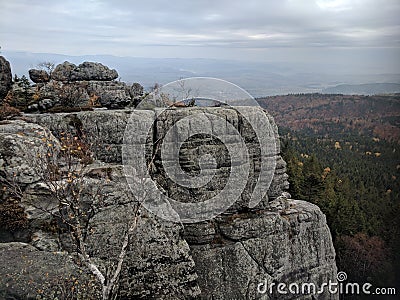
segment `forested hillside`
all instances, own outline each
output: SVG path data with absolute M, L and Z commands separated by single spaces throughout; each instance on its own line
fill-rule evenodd
M 260 99 L 260 103 L 274 115 L 280 129 L 282 148 L 288 167 L 290 190 L 293 197 L 317 204 L 326 215 L 332 233 L 337 254 L 338 270 L 347 272 L 349 279 L 358 282 L 370 282 L 377 286 L 399 286 L 400 268 L 400 157 L 399 132 L 400 96 L 375 96 L 371 97 L 311 94 L 309 95 L 294 95 L 271 97 Z
M 299 94 L 297 95 L 276 96 L 257 99 L 261 106 L 265 108 L 274 115 L 276 121 L 279 125 L 288 127 L 294 130 L 303 130 L 308 133 L 312 134 L 327 135 L 346 135 L 359 134 L 371 137 L 371 136 L 391 141 L 400 141 L 400 94 L 389 95 L 369 96 L 330 94 Z

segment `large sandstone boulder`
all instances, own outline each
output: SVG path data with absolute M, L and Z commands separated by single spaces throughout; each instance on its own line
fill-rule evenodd
M 10 64 L 3 56 L 0 56 L 0 104 L 11 88 L 12 84 L 12 76 Z
M 50 77 L 48 73 L 45 70 L 31 69 L 29 71 L 29 76 L 31 80 L 35 83 L 43 83 L 48 82 L 50 81 Z
M 101 106 L 113 109 L 122 108 L 126 107 L 127 105 L 131 103 L 132 98 L 129 87 L 123 82 L 111 81 L 104 81 L 94 80 L 88 82 L 87 91 L 89 95 L 94 95 L 99 98 L 97 100 Z
M 67 61 L 65 61 L 65 62 L 56 66 L 52 73 L 51 79 L 58 81 L 67 82 L 74 81 L 73 73 L 76 68 L 76 65 Z
M 77 81 L 88 81 L 92 80 L 105 81 L 110 81 L 114 80 L 118 78 L 118 74 L 116 70 L 108 68 L 100 63 L 90 62 L 85 62 L 77 66 L 74 64 L 67 62 L 63 62 L 65 63 L 57 65 L 51 75 L 51 79 L 58 81 L 66 82 Z
M 75 69 L 77 80 L 89 80 L 110 81 L 114 80 L 118 78 L 118 73 L 115 69 L 111 69 L 106 66 L 105 66 L 100 63 L 90 62 L 83 62 L 82 64 L 78 65 L 76 69 Z

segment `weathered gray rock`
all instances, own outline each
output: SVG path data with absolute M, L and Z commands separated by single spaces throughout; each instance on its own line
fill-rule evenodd
M 13 83 L 10 91 L 12 98 L 10 102 L 11 105 L 17 107 L 21 110 L 23 110 L 31 103 L 36 92 L 36 91 L 35 87 L 31 86 L 29 80 L 24 76 Z
M 124 82 L 114 81 L 118 76 L 117 71 L 111 69 L 99 63 L 89 62 L 85 62 L 77 66 L 69 62 L 65 62 L 56 66 L 50 77 L 44 70 L 37 70 L 33 69 L 29 71 L 30 76 L 33 81 L 37 83 L 35 93 L 38 103 L 31 103 L 28 108 L 28 112 L 45 111 L 55 106 L 68 107 L 102 107 L 114 109 L 137 105 L 143 92 L 143 87 L 139 84 L 134 84 L 128 87 Z M 47 99 L 53 100 L 50 103 Z M 44 99 L 47 103 L 42 103 Z
M 56 105 L 64 107 L 93 106 L 99 106 L 114 109 L 123 108 L 131 104 L 132 100 L 128 86 L 124 82 L 108 81 L 76 81 L 65 83 L 53 80 L 43 85 L 37 86 L 40 100 L 39 101 L 39 108 L 42 112 Z M 43 101 L 47 102 L 44 106 Z
M 51 79 L 52 79 L 56 81 L 67 82 L 73 81 L 75 78 L 73 77 L 73 73 L 76 68 L 76 65 L 67 61 L 65 61 L 65 62 L 56 66 L 51 75 Z
M 102 65 L 101 63 L 89 62 L 84 62 L 77 67 L 76 70 L 78 80 L 98 80 L 109 81 L 114 80 L 118 78 L 118 74 L 116 70 L 115 69 L 111 69 L 106 66 Z
M 78 267 L 67 253 L 56 252 L 40 251 L 31 245 L 23 243 L 0 243 L 0 299 L 7 299 L 100 299 L 100 289 L 92 275 L 88 274 L 86 270 Z M 70 298 L 66 297 L 70 294 Z
M 134 98 L 139 97 L 143 95 L 144 90 L 143 86 L 138 83 L 134 83 L 130 86 L 129 91 L 129 93 L 133 99 Z
M 200 294 L 200 290 L 197 284 L 197 276 L 194 262 L 187 242 L 182 238 L 180 225 L 163 222 L 143 210 L 138 225 L 132 238 L 125 262 L 126 267 L 122 274 L 120 295 L 127 298 L 162 299 L 191 299 Z M 132 217 L 132 204 L 113 205 L 104 209 L 93 217 L 90 228 L 94 233 L 89 238 L 88 242 L 93 256 L 103 259 L 103 263 L 107 265 L 118 256 L 122 240 L 122 234 L 126 229 L 126 220 Z M 115 189 L 113 195 L 117 195 Z
M 62 84 L 54 81 L 49 81 L 48 83 L 38 84 L 37 83 L 37 88 L 40 99 L 41 100 L 46 99 L 50 99 L 54 101 L 56 103 L 59 101 Z
M 195 198 L 197 202 L 203 201 L 212 197 L 221 191 L 225 185 L 230 172 L 237 166 L 231 166 L 231 157 L 225 147 L 230 147 L 238 152 L 248 152 L 249 159 L 248 163 L 240 161 L 239 164 L 248 164 L 249 168 L 246 185 L 243 189 L 239 188 L 232 194 L 241 198 L 229 208 L 228 212 L 234 212 L 249 208 L 249 202 L 255 186 L 259 179 L 261 161 L 275 161 L 277 165 L 274 178 L 268 193 L 269 198 L 275 198 L 288 188 L 287 176 L 285 172 L 285 164 L 279 154 L 279 143 L 276 126 L 271 116 L 260 108 L 244 107 L 239 110 L 231 108 L 209 108 L 193 107 L 184 109 L 174 108 L 165 110 L 162 114 L 157 116 L 154 141 L 162 140 L 173 124 L 186 119 L 191 120 L 187 126 L 175 126 L 173 132 L 175 141 L 184 142 L 181 138 L 186 136 L 187 132 L 195 132 L 200 131 L 204 128 L 210 128 L 210 134 L 226 141 L 223 145 L 212 138 L 199 135 L 191 138 L 189 142 L 184 143 L 179 152 L 179 159 L 181 166 L 186 172 L 195 176 L 199 169 L 198 159 L 205 154 L 210 154 L 217 159 L 217 170 L 209 184 L 199 188 L 188 189 L 168 179 L 162 171 L 162 164 L 166 162 L 161 160 L 161 152 L 155 156 L 155 165 L 158 169 L 155 173 L 154 178 L 165 190 L 171 197 L 182 202 Z M 265 143 L 276 143 L 275 147 L 272 147 L 262 154 L 257 136 L 252 126 L 262 126 L 258 119 L 258 112 L 265 114 L 273 126 L 271 136 L 265 137 Z M 219 128 L 208 119 L 211 114 L 226 121 L 222 124 L 218 124 L 223 128 Z M 240 150 L 242 146 L 232 137 L 238 134 L 245 144 L 245 149 Z M 269 199 L 265 198 L 260 201 L 258 208 L 265 207 Z M 231 133 L 227 128 L 230 124 L 234 128 Z M 190 117 L 196 116 L 197 120 Z M 166 147 L 175 147 L 170 145 Z M 246 114 L 245 118 L 242 113 Z
M 23 227 L 15 231 L 11 231 L 6 228 L 0 228 L 0 234 L 3 238 L 0 242 L 10 241 L 10 236 L 18 237 L 13 240 L 27 242 L 32 240 L 36 232 L 40 232 L 43 227 L 48 227 L 52 220 L 51 216 L 36 207 L 38 206 L 44 208 L 56 207 L 47 189 L 40 182 L 43 172 L 46 168 L 43 161 L 37 159 L 37 155 L 44 155 L 43 145 L 50 143 L 57 147 L 57 141 L 50 131 L 36 124 L 26 122 L 19 120 L 14 120 L 0 125 L 0 184 L 2 191 L 0 195 L 0 201 L 5 201 L 10 198 L 17 199 L 23 197 L 18 206 L 25 208 L 25 217 L 28 223 L 28 227 Z M 59 250 L 50 245 L 54 242 L 49 242 L 47 247 L 53 250 Z M 45 242 L 38 241 L 44 247 Z
M 124 265 L 124 270 L 121 275 L 120 296 L 124 298 L 146 298 L 169 299 L 177 297 L 184 299 L 194 299 L 200 292 L 196 282 L 197 278 L 194 261 L 190 255 L 190 248 L 181 235 L 182 227 L 173 223 L 164 223 L 148 213 L 143 212 L 131 241 Z M 59 206 L 49 188 L 33 168 L 38 167 L 34 159 L 30 160 L 29 153 L 35 154 L 34 148 L 40 142 L 46 144 L 50 142 L 43 137 L 53 136 L 41 126 L 17 120 L 0 126 L 0 155 L 0 162 L 3 171 L 0 175 L 19 186 L 22 193 L 21 206 L 24 207 L 29 226 L 27 230 L 30 235 L 24 240 L 43 252 L 43 257 L 56 251 L 67 250 L 73 254 L 76 248 L 72 246 L 69 234 L 57 234 L 53 227 L 61 221 L 53 222 L 55 219 L 50 212 L 57 214 Z M 133 208 L 138 204 L 136 199 L 132 196 L 122 176 L 121 169 L 114 166 L 107 165 L 96 168 L 89 172 L 82 188 L 87 202 L 94 201 L 92 195 L 98 193 L 104 196 L 102 203 L 91 218 L 89 228 L 91 233 L 87 240 L 88 250 L 102 270 L 115 265 L 119 255 L 123 238 L 128 225 L 127 221 L 133 218 Z M 106 170 L 110 180 L 92 178 L 96 170 Z M 43 269 L 54 268 L 51 257 L 48 264 L 39 259 Z M 16 287 L 19 297 L 30 297 L 30 290 L 21 291 Z M 9 283 L 0 281 L 0 289 L 8 296 L 10 291 L 2 286 Z M 37 288 L 47 283 L 34 278 Z M 3 245 L 7 251 L 13 251 L 13 245 Z M 12 272 L 18 273 L 21 265 L 17 264 Z M 67 276 L 69 272 L 61 267 L 60 272 Z M 23 281 L 20 284 L 22 290 L 27 283 Z M 51 281 L 46 288 L 50 290 Z M 96 299 L 91 297 L 81 299 Z
M 51 80 L 51 81 L 45 84 L 37 86 L 40 100 L 38 101 L 39 109 L 43 111 L 55 106 L 58 105 L 64 108 L 67 107 L 78 107 L 87 106 L 89 101 L 89 95 L 87 91 L 88 82 L 80 82 L 80 81 L 64 83 Z
M 103 111 L 69 113 L 49 114 L 35 114 L 27 115 L 32 121 L 42 125 L 49 129 L 56 134 L 60 132 L 71 132 L 75 135 L 79 135 L 80 132 L 84 134 L 85 138 L 92 148 L 95 153 L 96 158 L 107 163 L 122 163 L 121 153 L 124 131 L 131 112 L 128 110 L 105 110 Z
M 182 225 L 163 221 L 142 208 L 137 228 L 130 240 L 128 251 L 121 276 L 120 296 L 124 299 L 313 299 L 313 295 L 278 294 L 275 288 L 272 294 L 257 292 L 259 284 L 282 283 L 312 283 L 318 285 L 336 278 L 335 254 L 325 217 L 317 206 L 303 201 L 292 200 L 286 191 L 287 185 L 286 164 L 280 156 L 279 146 L 266 155 L 276 160 L 274 178 L 268 192 L 269 199 L 262 199 L 258 207 L 248 207 L 251 184 L 238 192 L 242 196 L 227 212 L 213 219 L 199 223 Z M 48 225 L 53 219 L 37 207 L 45 206 L 49 210 L 53 209 L 54 203 L 47 187 L 35 176 L 28 157 L 21 154 L 22 144 L 38 141 L 47 127 L 56 138 L 62 132 L 68 132 L 85 139 L 94 149 L 96 158 L 102 161 L 93 163 L 83 185 L 87 195 L 101 194 L 103 198 L 90 219 L 87 243 L 89 253 L 102 270 L 115 264 L 127 225 L 139 200 L 128 189 L 121 169 L 121 149 L 125 130 L 129 117 L 133 118 L 133 129 L 144 129 L 144 119 L 156 120 L 157 110 L 120 110 L 54 114 L 26 115 L 37 124 L 15 121 L 0 126 L 0 170 L 7 176 L 17 173 L 16 179 L 23 189 L 24 195 L 21 201 L 29 220 L 30 244 L 41 250 L 42 255 L 53 255 L 51 251 L 65 250 L 73 253 L 70 237 L 67 233 L 55 234 Z M 256 180 L 259 155 L 256 138 L 249 125 L 243 121 L 235 110 L 228 108 L 187 108 L 183 109 L 169 109 L 154 122 L 142 140 L 153 143 L 162 138 L 178 120 L 196 113 L 217 114 L 236 128 L 246 140 L 246 146 L 253 155 L 248 181 L 253 184 Z M 229 162 L 225 155 L 225 149 L 218 143 L 208 143 L 207 139 L 199 136 L 190 140 L 180 152 L 182 164 L 187 172 L 197 176 L 199 155 L 205 153 L 214 154 L 222 172 L 216 176 L 211 188 L 200 188 L 196 195 L 201 199 L 205 199 L 220 190 L 229 171 Z M 171 197 L 180 201 L 186 201 L 187 191 L 176 185 L 169 183 L 161 170 L 161 155 L 150 146 L 150 155 L 155 157 L 154 177 Z M 338 299 L 337 295 L 325 294 L 314 296 L 320 299 Z M 16 249 L 13 245 L 5 244 L 5 249 L 11 253 Z M 24 267 L 17 264 L 8 271 L 17 272 Z M 189 129 L 185 126 L 176 128 L 176 134 Z M 52 257 L 50 263 L 42 262 L 44 269 L 52 267 Z M 273 125 L 274 134 L 270 138 L 277 139 L 277 128 Z M 0 290 L 9 291 L 0 280 Z M 194 121 L 188 126 L 201 126 Z M 97 175 L 107 173 L 107 179 Z M 91 202 L 90 196 L 84 201 Z M 62 268 L 60 272 L 70 272 Z
M 50 81 L 50 77 L 48 73 L 45 70 L 31 69 L 29 71 L 29 76 L 31 80 L 35 83 L 45 83 Z
M 40 178 L 38 174 L 39 170 L 35 169 L 35 158 L 33 156 L 41 152 L 42 139 L 47 138 L 52 140 L 56 140 L 49 130 L 39 125 L 33 123 L 29 123 L 19 120 L 14 120 L 0 125 L 0 160 L 1 174 L 7 181 L 16 183 L 25 187 L 26 185 L 38 182 Z
M 44 111 L 51 108 L 55 105 L 55 101 L 51 99 L 47 98 L 46 98 L 42 100 L 41 99 L 38 103 L 38 106 L 39 110 Z
M 68 62 L 63 62 L 65 63 L 57 65 L 51 75 L 51 79 L 58 81 L 66 82 L 77 81 L 88 81 L 92 80 L 103 81 L 110 81 L 114 80 L 118 78 L 118 74 L 116 70 L 108 68 L 100 63 L 90 62 L 85 62 L 77 66 L 73 64 Z
M 138 83 L 134 83 L 128 88 L 129 96 L 130 94 L 132 101 L 131 99 L 130 107 L 137 107 L 141 102 L 143 100 L 144 90 L 143 86 Z
M 325 217 L 315 205 L 303 201 L 289 200 L 292 213 L 286 214 L 284 210 L 274 211 L 267 210 L 256 213 L 245 213 L 221 217 L 209 222 L 206 228 L 214 228 L 204 237 L 204 225 L 197 224 L 189 225 L 185 231 L 185 239 L 189 242 L 199 278 L 198 282 L 202 291 L 201 299 L 299 299 L 315 299 L 310 295 L 279 294 L 275 286 L 271 295 L 269 292 L 271 283 L 299 284 L 306 283 L 311 283 L 319 287 L 322 283 L 336 280 L 335 252 L 332 243 L 330 232 L 326 224 Z M 317 296 L 320 299 L 338 299 L 337 295 L 332 295 L 327 292 Z M 267 285 L 267 293 L 259 293 L 257 288 L 260 283 Z
M 3 56 L 0 56 L 0 104 L 11 88 L 12 84 L 12 76 L 10 64 Z
M 39 115 L 29 115 L 33 121 L 47 127 L 53 132 L 58 132 L 71 130 L 75 131 L 73 124 L 79 124 L 80 128 L 78 130 L 84 133 L 89 143 L 94 146 L 94 150 L 97 158 L 109 163 L 122 163 L 121 151 L 125 129 L 132 112 L 126 109 L 125 111 L 111 111 L 79 112 L 75 114 Z M 232 212 L 247 206 L 243 203 L 248 203 L 251 191 L 257 179 L 257 166 L 261 158 L 257 152 L 257 140 L 251 137 L 252 132 L 250 126 L 242 123 L 236 110 L 229 108 L 206 108 L 195 107 L 183 109 L 173 108 L 167 110 L 159 117 L 155 123 L 156 128 L 148 128 L 149 133 L 154 142 L 163 138 L 165 134 L 174 123 L 185 117 L 205 112 L 222 116 L 230 123 L 238 129 L 246 139 L 247 146 L 254 159 L 250 161 L 250 168 L 249 181 L 246 188 L 242 193 L 241 201 L 232 208 Z M 207 145 L 206 141 L 200 136 L 187 145 L 189 149 L 181 152 L 183 166 L 187 171 L 196 173 L 198 168 L 197 162 L 200 151 L 214 152 L 219 158 L 220 166 L 229 167 L 230 161 L 228 156 L 221 156 L 223 147 L 212 145 Z M 286 164 L 279 154 L 279 140 L 276 144 L 275 153 L 269 153 L 265 156 L 275 157 L 276 161 L 275 175 L 268 192 L 268 197 L 275 198 L 288 188 L 286 169 Z M 219 173 L 212 182 L 212 188 L 206 186 L 196 191 L 197 201 L 202 201 L 218 191 L 224 184 L 224 179 L 229 172 L 229 168 L 221 168 Z M 172 196 L 181 201 L 187 197 L 188 191 L 169 181 L 160 173 L 154 175 L 155 180 Z M 137 126 L 141 126 L 143 117 L 150 113 L 155 117 L 155 111 L 141 110 L 134 110 L 132 114 Z M 156 166 L 161 167 L 161 158 L 159 153 L 155 158 Z M 277 128 L 272 118 L 265 112 L 270 119 L 277 138 Z M 259 204 L 264 207 L 267 199 Z M 71 122 L 72 115 L 75 120 Z M 210 194 L 209 190 L 215 191 Z M 155 132 L 156 136 L 151 136 Z M 194 150 L 190 150 L 191 146 Z
M 100 81 L 90 81 L 88 84 L 87 91 L 89 95 L 96 95 L 101 106 L 114 109 L 121 108 L 125 107 L 131 103 L 132 97 L 130 94 L 130 90 L 126 84 L 122 82 L 110 81 Z

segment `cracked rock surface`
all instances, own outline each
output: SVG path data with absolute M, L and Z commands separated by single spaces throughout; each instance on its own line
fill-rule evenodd
M 183 117 L 198 113 L 218 114 L 240 131 L 246 138 L 246 144 L 253 156 L 248 183 L 243 191 L 238 190 L 239 200 L 222 214 L 211 220 L 183 225 L 162 220 L 146 210 L 142 211 L 139 224 L 130 242 L 127 257 L 121 277 L 121 299 L 314 299 L 312 295 L 277 294 L 276 289 L 269 293 L 258 293 L 259 283 L 311 283 L 318 285 L 336 279 L 335 253 L 325 217 L 317 206 L 303 201 L 290 199 L 287 188 L 286 164 L 280 155 L 279 147 L 267 154 L 277 160 L 274 176 L 266 197 L 255 207 L 249 207 L 248 203 L 253 184 L 257 181 L 257 163 L 259 159 L 256 141 L 250 128 L 232 108 L 193 108 L 169 109 L 152 125 L 143 141 L 154 141 L 162 138 L 171 126 Z M 51 217 L 38 210 L 34 206 L 53 205 L 49 193 L 32 170 L 30 158 L 22 146 L 40 141 L 36 134 L 45 132 L 57 139 L 63 131 L 78 135 L 84 132 L 89 143 L 94 146 L 96 161 L 85 183 L 85 188 L 90 189 L 100 187 L 105 196 L 103 207 L 96 211 L 90 222 L 91 234 L 87 241 L 90 254 L 104 268 L 116 259 L 122 240 L 122 232 L 137 200 L 127 187 L 121 165 L 122 160 L 121 151 L 126 124 L 131 116 L 137 129 L 142 129 L 144 119 L 155 120 L 156 110 L 118 110 L 69 113 L 28 115 L 24 117 L 33 123 L 20 120 L 0 123 L 0 175 L 18 182 L 25 193 L 21 202 L 28 217 L 28 225 L 20 232 L 10 233 L 0 229 L 0 252 L 7 253 L 8 268 L 0 272 L 0 277 L 23 268 L 20 254 L 41 258 L 41 269 L 52 268 L 56 260 L 64 265 L 59 272 L 75 272 L 76 262 L 68 256 L 58 256 L 53 253 L 71 253 L 71 242 L 66 234 L 55 232 L 45 225 L 51 221 Z M 208 142 L 202 137 L 190 139 L 181 152 L 182 167 L 190 174 L 199 175 L 198 155 L 204 153 L 216 155 L 220 170 L 210 186 L 189 192 L 174 184 L 169 184 L 161 169 L 161 158 L 156 152 L 153 179 L 158 181 L 168 195 L 183 202 L 190 192 L 203 200 L 221 189 L 229 165 L 228 158 L 220 154 L 225 151 L 221 144 Z M 22 286 L 14 297 L 26 298 L 25 277 L 20 277 Z M 109 172 L 109 180 L 105 181 L 93 175 L 102 170 Z M 316 299 L 339 299 L 336 295 L 322 293 Z M 4 282 L 0 281 L 0 291 L 9 295 Z M 277 129 L 273 122 L 275 135 L 270 137 L 277 139 Z M 189 129 L 183 126 L 175 134 Z
M 299 284 L 311 282 L 318 286 L 329 280 L 336 281 L 335 253 L 332 244 L 330 232 L 327 226 L 325 217 L 317 206 L 304 201 L 294 200 L 288 200 L 290 207 L 290 211 L 268 209 L 264 211 L 245 213 L 220 217 L 208 224 L 192 224 L 185 232 L 185 237 L 191 248 L 191 253 L 196 263 L 199 285 L 202 292 L 202 299 L 297 299 L 295 295 L 290 294 L 285 295 L 279 294 L 275 288 L 272 293 L 257 293 L 258 284 L 266 282 L 268 287 L 271 283 Z M 317 299 L 337 299 L 337 295 L 323 293 Z M 205 228 L 215 228 L 204 236 Z M 303 299 L 313 299 L 311 295 L 303 295 Z

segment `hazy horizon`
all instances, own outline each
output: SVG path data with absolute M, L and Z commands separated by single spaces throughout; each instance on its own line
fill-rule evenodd
M 100 62 L 117 70 L 124 81 L 137 81 L 146 86 L 156 82 L 165 83 L 184 77 L 203 76 L 219 77 L 240 85 L 257 95 L 266 95 L 297 92 L 314 92 L 339 84 L 386 83 L 400 83 L 400 0 L 285 0 L 281 1 L 263 0 L 234 1 L 222 0 L 218 1 L 204 0 L 166 2 L 161 0 L 143 1 L 68 0 L 61 2 L 48 0 L 38 1 L 20 0 L 0 1 L 0 51 L 10 59 L 14 73 L 21 75 L 43 60 L 61 63 L 63 56 L 75 63 L 100 58 Z
M 157 58 L 123 57 L 108 55 L 69 56 L 50 53 L 40 53 L 3 51 L 3 55 L 10 61 L 12 72 L 20 77 L 24 75 L 28 76 L 28 70 L 37 67 L 40 62 L 48 61 L 57 64 L 67 61 L 77 64 L 87 61 L 99 62 L 118 71 L 119 79 L 128 83 L 138 82 L 148 89 L 156 83 L 163 84 L 183 78 L 194 77 L 213 77 L 227 80 L 240 86 L 256 97 L 294 93 L 306 93 L 323 92 L 327 89 L 343 84 L 370 84 L 383 83 L 390 84 L 383 87 L 383 91 L 389 93 L 400 92 L 400 73 L 388 74 L 362 73 L 347 73 L 331 64 L 326 64 L 323 69 L 316 65 L 301 63 L 277 62 L 249 62 L 237 60 L 196 58 Z M 377 91 L 382 93 L 382 85 Z
M 199 58 L 271 63 L 294 63 L 309 64 L 322 70 L 327 63 L 347 73 L 397 73 L 400 68 L 400 2 L 396 0 L 295 0 L 274 1 L 262 0 L 234 1 L 189 1 L 179 0 L 167 3 L 159 0 L 149 1 L 112 1 L 96 0 L 84 1 L 70 0 L 59 2 L 47 0 L 41 1 L 15 0 L 11 1 L 0 1 L 0 45 L 3 51 L 21 51 L 39 53 L 56 53 L 71 56 L 94 55 L 109 55 L 125 57 L 164 58 Z

